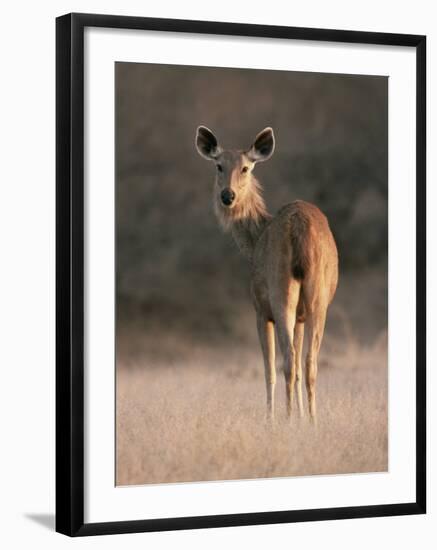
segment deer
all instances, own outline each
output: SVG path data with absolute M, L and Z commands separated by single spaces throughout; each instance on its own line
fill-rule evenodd
M 296 200 L 284 206 L 273 216 L 267 210 L 260 183 L 252 173 L 256 164 L 270 159 L 275 149 L 275 137 L 272 127 L 267 127 L 258 134 L 249 149 L 239 150 L 222 148 L 213 132 L 205 126 L 198 126 L 194 143 L 199 154 L 215 164 L 214 210 L 220 224 L 225 231 L 230 232 L 242 255 L 249 261 L 251 268 L 251 295 L 256 314 L 257 331 L 263 355 L 267 402 L 267 417 L 274 421 L 275 411 L 275 391 L 276 379 L 275 352 L 276 336 L 282 354 L 286 393 L 286 415 L 291 422 L 295 387 L 297 395 L 298 413 L 301 419 L 304 415 L 302 392 L 302 355 L 305 325 L 307 329 L 308 342 L 305 366 L 305 378 L 310 419 L 316 425 L 316 383 L 318 368 L 318 358 L 324 332 L 328 307 L 334 298 L 338 281 L 338 254 L 336 244 L 327 219 L 318 207 L 311 203 L 301 200 Z

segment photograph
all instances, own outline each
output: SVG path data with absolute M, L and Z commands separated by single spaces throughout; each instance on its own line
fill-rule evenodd
M 115 232 L 116 248 L 115 473 L 115 486 L 260 479 L 323 475 L 350 475 L 389 471 L 388 429 L 388 76 L 322 73 L 279 70 L 115 62 Z

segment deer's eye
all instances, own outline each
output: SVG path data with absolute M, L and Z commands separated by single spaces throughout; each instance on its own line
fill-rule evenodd
M 217 169 L 220 173 L 221 172 L 223 171 L 223 167 L 219 164 L 217 164 Z
M 241 171 L 243 173 L 247 173 L 249 168 L 246 166 L 244 166 Z

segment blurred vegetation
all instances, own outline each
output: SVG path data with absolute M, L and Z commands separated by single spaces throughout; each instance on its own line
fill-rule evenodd
M 240 308 L 249 303 L 248 267 L 228 235 L 223 234 L 217 224 L 212 207 L 214 167 L 199 156 L 194 147 L 195 129 L 202 123 L 214 131 L 224 147 L 241 149 L 249 146 L 257 133 L 266 126 L 273 126 L 276 137 L 276 149 L 272 159 L 256 168 L 255 174 L 263 185 L 267 204 L 272 214 L 284 204 L 298 198 L 316 203 L 327 215 L 338 245 L 340 258 L 340 276 L 373 267 L 387 274 L 388 80 L 380 76 L 359 76 L 275 71 L 116 63 L 116 146 L 117 292 L 119 321 L 137 314 L 163 324 L 170 330 L 184 327 L 211 337 L 216 330 L 221 334 L 231 333 Z

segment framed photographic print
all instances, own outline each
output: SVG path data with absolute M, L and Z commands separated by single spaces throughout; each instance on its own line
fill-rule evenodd
M 425 337 L 425 36 L 82 14 L 68 14 L 57 19 L 57 234 L 56 529 L 73 536 L 426 513 Z

